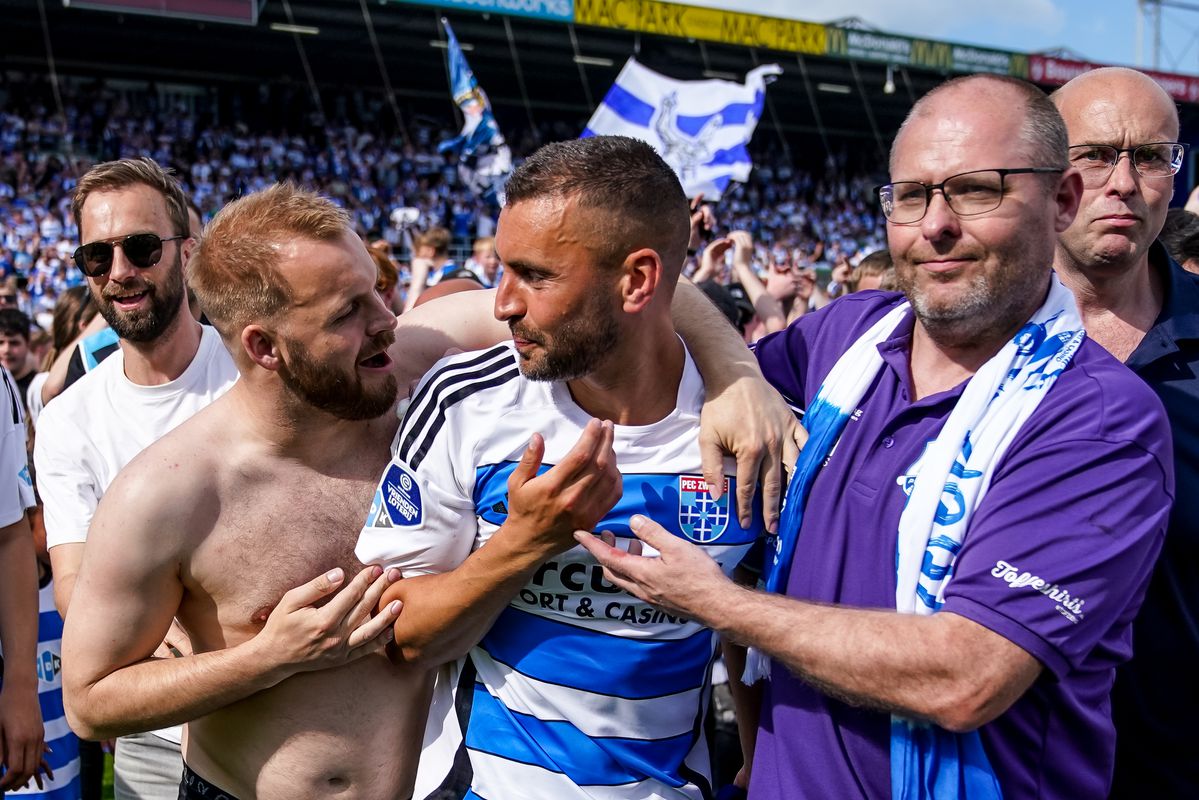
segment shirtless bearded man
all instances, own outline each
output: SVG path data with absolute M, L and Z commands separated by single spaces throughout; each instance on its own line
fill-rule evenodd
M 184 757 L 194 787 L 200 779 L 235 797 L 321 797 L 351 790 L 354 797 L 397 797 L 423 728 L 421 714 L 374 714 L 377 707 L 405 708 L 422 696 L 423 675 L 403 679 L 381 652 L 395 608 L 372 619 L 369 613 L 389 578 L 359 566 L 352 555 L 353 538 L 335 535 L 355 522 L 370 499 L 375 473 L 385 465 L 395 417 L 396 382 L 387 353 L 397 321 L 375 294 L 375 266 L 335 206 L 281 186 L 273 197 L 255 196 L 226 215 L 191 265 L 191 281 L 242 375 L 230 391 L 137 457 L 115 480 L 96 512 L 64 639 L 64 683 L 71 726 L 86 738 L 99 738 L 189 721 Z M 177 659 L 149 659 L 174 615 L 188 632 L 196 655 Z M 365 717 L 380 735 L 377 740 L 360 735 Z M 399 743 L 416 743 L 398 757 Z
M 64 640 L 66 706 L 73 729 L 92 739 L 188 721 L 186 797 L 395 799 L 410 794 L 431 689 L 429 673 L 410 666 L 393 666 L 381 652 L 399 609 L 394 603 L 372 619 L 369 612 L 397 571 L 361 570 L 353 555 L 356 531 L 389 455 L 398 420 L 392 410 L 404 365 L 393 363 L 396 320 L 375 292 L 376 268 L 342 212 L 327 201 L 284 185 L 236 201 L 214 218 L 189 268 L 191 284 L 231 353 L 242 377 L 229 392 L 141 454 L 114 480 L 95 517 Z M 543 509 L 568 502 L 572 485 L 585 484 L 605 468 L 594 458 L 569 472 L 552 470 L 527 484 Z M 175 615 L 187 631 L 196 655 L 163 660 L 150 657 Z M 408 373 L 440 334 L 406 318 L 401 346 Z M 746 396 L 732 391 L 725 402 L 745 404 Z M 596 441 L 579 441 L 583 452 L 599 451 Z

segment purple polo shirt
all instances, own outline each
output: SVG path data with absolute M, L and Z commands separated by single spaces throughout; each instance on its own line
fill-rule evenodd
M 964 616 L 1002 635 L 1037 658 L 1045 669 L 1029 690 L 1003 715 L 979 731 L 1006 798 L 1105 798 L 1111 779 L 1115 738 L 1108 701 L 1116 665 L 1130 658 L 1130 629 L 1161 544 L 1173 493 L 1171 436 L 1160 400 L 1133 373 L 1088 339 L 1017 436 L 997 467 L 987 495 L 975 510 L 947 590 L 944 611 Z M 912 402 L 908 359 L 913 321 L 911 315 L 879 348 L 885 363 L 812 486 L 786 592 L 790 597 L 859 607 L 894 608 L 897 526 L 905 502 L 904 477 L 942 427 L 965 385 Z M 766 693 L 750 788 L 752 800 L 883 798 L 890 797 L 889 715 L 848 706 L 816 691 L 776 662 Z M 767 379 L 796 407 L 805 407 L 837 360 L 868 327 L 904 299 L 895 293 L 867 292 L 848 296 L 759 342 L 756 352 Z

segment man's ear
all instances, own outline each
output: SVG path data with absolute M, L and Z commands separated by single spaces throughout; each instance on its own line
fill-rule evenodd
M 241 335 L 241 342 L 244 350 L 252 362 L 269 371 L 277 371 L 283 362 L 275 340 L 275 336 L 259 325 L 253 324 L 245 327 Z
M 655 250 L 648 248 L 643 248 L 629 254 L 622 265 L 621 291 L 622 307 L 626 313 L 637 313 L 644 309 L 653 299 L 658 290 L 662 279 L 663 269 L 661 258 Z
M 1070 168 L 1063 173 L 1059 180 L 1055 195 L 1056 213 L 1054 219 L 1055 231 L 1060 234 L 1070 227 L 1078 211 L 1083 190 L 1081 174 L 1075 168 Z
M 193 238 L 189 237 L 179 242 L 181 254 L 181 263 L 185 270 L 198 245 L 197 239 Z

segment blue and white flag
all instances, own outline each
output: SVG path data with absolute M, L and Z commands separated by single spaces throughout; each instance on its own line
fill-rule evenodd
M 762 65 L 747 73 L 744 85 L 724 80 L 680 81 L 658 74 L 630 58 L 585 128 L 582 137 L 597 135 L 624 135 L 646 141 L 675 169 L 689 198 L 702 193 L 707 200 L 719 200 L 731 180 L 746 181 L 753 164 L 747 148 L 762 112 L 768 79 L 782 72 L 777 64 Z
M 511 153 L 493 115 L 488 98 L 479 85 L 447 20 L 442 17 L 441 22 L 447 32 L 450 81 L 453 99 L 463 113 L 464 123 L 459 135 L 440 143 L 438 152 L 455 154 L 458 158 L 459 177 L 472 192 L 498 204 L 502 203 L 502 189 L 512 169 Z

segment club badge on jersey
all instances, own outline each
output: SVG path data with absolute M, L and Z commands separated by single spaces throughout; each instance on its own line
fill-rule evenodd
M 709 492 L 709 488 L 703 476 L 681 475 L 679 479 L 679 522 L 681 530 L 688 539 L 697 543 L 709 543 L 718 539 L 727 529 L 729 522 L 729 482 L 725 477 L 723 492 L 719 500 L 713 498 Z
M 391 527 L 408 527 L 421 525 L 423 518 L 421 493 L 415 477 L 400 465 L 392 463 L 388 468 L 375 493 L 368 518 L 368 527 L 386 528 Z

